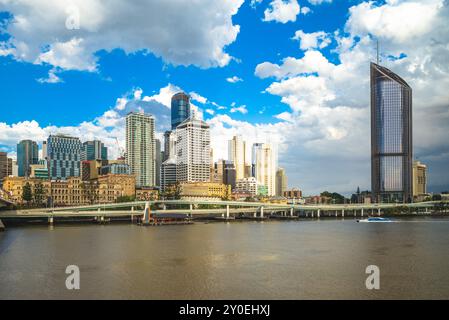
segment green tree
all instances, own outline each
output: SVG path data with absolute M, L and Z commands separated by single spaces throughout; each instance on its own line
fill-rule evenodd
M 135 201 L 135 196 L 121 196 L 117 198 L 116 202 L 118 203 L 122 203 L 131 202 Z
M 46 193 L 46 191 L 42 183 L 40 182 L 34 186 L 34 201 L 36 205 L 41 206 L 43 203 L 45 199 Z
M 329 191 L 325 191 L 320 194 L 321 197 L 328 197 L 332 199 L 332 203 L 340 204 L 344 204 L 345 202 L 345 198 L 344 196 L 340 194 L 335 192 L 333 193 L 327 192 Z
M 27 202 L 28 205 L 31 200 L 32 202 L 33 197 L 31 185 L 30 185 L 28 181 L 24 186 L 23 188 L 22 197 L 23 201 Z

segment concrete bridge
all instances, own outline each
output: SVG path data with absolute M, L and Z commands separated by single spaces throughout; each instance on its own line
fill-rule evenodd
M 8 211 L 0 211 L 0 219 L 30 219 L 45 218 L 52 224 L 55 218 L 93 218 L 103 221 L 108 218 L 139 219 L 144 222 L 149 222 L 151 218 L 166 218 L 183 217 L 187 218 L 202 217 L 220 217 L 224 219 L 233 219 L 237 216 L 259 219 L 263 219 L 268 216 L 289 217 L 307 217 L 311 218 L 330 217 L 363 217 L 375 215 L 380 216 L 384 214 L 386 210 L 400 207 L 404 207 L 415 213 L 430 213 L 440 201 L 435 201 L 406 204 L 343 204 L 325 205 L 277 204 L 257 202 L 189 200 L 159 200 L 155 201 L 139 201 L 122 203 L 102 204 L 72 207 L 48 208 Z

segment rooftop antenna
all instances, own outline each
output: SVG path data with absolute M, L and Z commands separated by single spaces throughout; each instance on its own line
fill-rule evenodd
M 379 41 L 380 40 L 376 39 L 376 59 L 378 66 L 380 61 L 379 56 Z

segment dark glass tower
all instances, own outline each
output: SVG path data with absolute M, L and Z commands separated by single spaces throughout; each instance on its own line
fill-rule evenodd
M 21 140 L 17 145 L 17 155 L 18 173 L 19 177 L 29 177 L 31 172 L 30 165 L 38 163 L 38 146 L 35 141 L 27 140 Z
M 412 198 L 412 89 L 404 80 L 390 70 L 375 63 L 371 63 L 371 159 L 372 191 L 375 202 L 410 202 Z
M 171 125 L 173 131 L 177 126 L 185 120 L 190 117 L 190 97 L 183 92 L 179 92 L 172 97 L 171 104 Z

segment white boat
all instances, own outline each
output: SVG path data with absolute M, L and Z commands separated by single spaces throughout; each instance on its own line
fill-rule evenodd
M 359 220 L 356 221 L 358 222 L 392 222 L 392 220 L 388 218 L 376 217 L 368 217 L 370 218 Z

